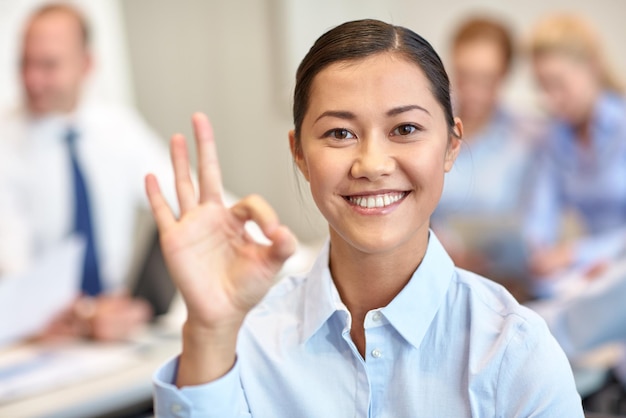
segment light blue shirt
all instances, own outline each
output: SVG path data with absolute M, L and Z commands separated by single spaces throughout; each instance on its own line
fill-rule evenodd
M 435 214 L 435 218 L 458 215 L 513 214 L 520 210 L 520 203 L 525 196 L 532 145 L 537 134 L 533 132 L 536 126 L 503 109 L 498 109 L 489 124 L 479 133 L 467 141 L 463 141 L 461 148 L 453 167 L 446 175 L 442 196 Z
M 561 215 L 567 210 L 575 210 L 582 220 L 587 231 L 587 235 L 575 243 L 576 265 L 581 267 L 600 260 L 612 259 L 620 255 L 626 247 L 626 101 L 617 95 L 605 93 L 600 98 L 596 106 L 591 127 L 591 145 L 585 148 L 577 141 L 572 126 L 555 120 L 550 130 L 545 146 L 541 151 L 538 173 L 525 228 L 529 241 L 536 245 L 553 245 L 559 241 Z
M 315 417 L 326 418 L 365 417 L 390 418 L 419 417 L 584 417 L 568 362 L 542 320 L 533 312 L 519 305 L 501 286 L 455 267 L 436 237 L 431 233 L 425 257 L 409 282 L 388 306 L 368 312 L 364 324 L 366 339 L 365 359 L 359 354 L 350 336 L 351 316 L 339 296 L 328 267 L 328 246 L 323 250 L 312 269 L 306 276 L 281 280 L 247 317 L 240 332 L 236 365 L 225 376 L 208 384 L 178 389 L 173 384 L 177 368 L 176 358 L 155 373 L 155 408 L 157 417 L 239 417 L 272 418 Z
M 478 255 L 481 261 L 473 268 L 481 268 L 480 273 L 497 280 L 510 281 L 516 279 L 525 279 L 527 272 L 526 246 L 521 232 L 522 228 L 524 204 L 527 200 L 532 151 L 543 124 L 515 114 L 503 108 L 498 108 L 486 126 L 473 136 L 462 142 L 461 149 L 451 170 L 446 174 L 442 196 L 432 219 L 432 228 L 438 233 L 447 249 L 458 256 L 466 256 L 455 261 L 460 262 L 467 257 Z

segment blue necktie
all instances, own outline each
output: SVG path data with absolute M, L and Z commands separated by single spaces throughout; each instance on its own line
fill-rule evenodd
M 83 236 L 86 244 L 82 277 L 81 288 L 84 293 L 91 296 L 98 295 L 102 290 L 102 284 L 100 279 L 96 249 L 87 189 L 77 158 L 76 145 L 77 134 L 75 130 L 71 128 L 67 131 L 66 138 L 71 160 L 73 184 L 75 202 L 74 223 L 74 232 Z

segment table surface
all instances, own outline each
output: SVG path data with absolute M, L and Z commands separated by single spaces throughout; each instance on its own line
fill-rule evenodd
M 180 335 L 174 331 L 155 327 L 147 331 L 142 338 L 141 355 L 137 355 L 137 361 L 123 368 L 62 387 L 49 390 L 33 396 L 6 403 L 0 403 L 0 417 L 41 418 L 80 418 L 113 415 L 118 411 L 126 410 L 136 405 L 149 403 L 152 396 L 152 387 L 151 378 L 154 372 L 160 365 L 180 351 Z
M 140 355 L 128 365 L 75 383 L 69 383 L 64 386 L 43 391 L 35 395 L 8 402 L 0 403 L 0 418 L 69 418 L 114 417 L 139 405 L 150 405 L 152 397 L 152 374 L 166 361 L 181 351 L 180 329 L 187 315 L 181 296 L 177 295 L 173 302 L 169 312 L 165 315 L 140 338 L 142 347 Z M 283 275 L 308 270 L 318 252 L 303 246 L 298 250 L 298 257 L 293 257 L 284 268 Z

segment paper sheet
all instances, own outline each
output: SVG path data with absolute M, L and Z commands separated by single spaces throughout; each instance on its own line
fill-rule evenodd
M 42 255 L 31 269 L 21 274 L 13 275 L 7 275 L 0 277 L 0 348 L 32 335 L 43 329 L 49 322 L 53 316 L 69 305 L 76 296 L 79 288 L 80 269 L 84 248 L 83 240 L 72 236 L 53 249 Z
M 0 351 L 0 404 L 60 388 L 96 377 L 113 373 L 130 366 L 136 362 L 140 354 L 139 345 L 132 343 L 113 343 L 109 344 L 83 343 L 78 342 L 61 345 L 28 345 L 11 349 L 5 352 Z

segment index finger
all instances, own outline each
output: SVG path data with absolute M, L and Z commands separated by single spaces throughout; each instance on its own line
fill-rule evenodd
M 200 202 L 213 201 L 222 202 L 222 186 L 221 173 L 213 133 L 212 127 L 206 115 L 199 113 L 195 113 L 192 118 L 197 148 L 198 160 L 198 169 Z
M 163 196 L 156 178 L 153 174 L 148 174 L 145 179 L 145 187 L 155 221 L 160 232 L 163 232 L 177 222 L 173 213 L 166 200 Z

